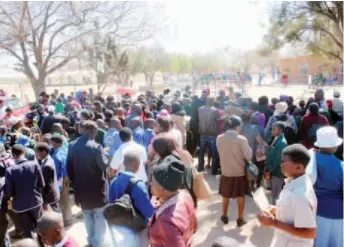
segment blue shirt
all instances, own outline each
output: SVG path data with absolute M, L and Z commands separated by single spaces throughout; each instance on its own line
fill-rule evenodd
M 151 129 L 146 129 L 144 132 L 144 146 L 147 152 L 148 152 L 148 148 L 150 144 L 152 139 L 155 135 L 154 131 Z
M 335 157 L 334 155 L 319 153 L 316 154 L 317 170 L 317 179 L 314 188 L 317 197 L 318 203 L 317 215 L 327 218 L 334 219 L 343 219 L 343 173 L 344 169 L 343 162 Z
M 108 154 L 111 158 L 113 156 L 122 143 L 122 142 L 119 135 L 119 131 L 117 129 L 113 128 L 111 128 L 105 133 L 104 138 L 104 146 L 109 148 Z
M 136 143 L 141 145 L 144 146 L 144 131 L 142 127 L 138 127 L 133 130 L 133 139 Z
M 62 190 L 62 184 L 63 178 L 67 176 L 66 162 L 67 158 L 67 151 L 63 148 L 54 149 L 51 156 L 54 161 L 55 165 L 56 174 L 59 186 L 59 189 Z
M 144 218 L 148 221 L 153 214 L 155 210 L 150 201 L 148 191 L 146 186 L 143 181 L 139 181 L 133 186 L 130 197 L 134 206 L 141 214 Z M 109 202 L 111 203 L 120 198 L 124 193 L 128 185 L 129 181 L 135 175 L 130 172 L 120 172 L 112 181 L 109 190 Z

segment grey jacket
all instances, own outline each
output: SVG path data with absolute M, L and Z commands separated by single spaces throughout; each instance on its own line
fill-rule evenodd
M 199 126 L 198 130 L 200 135 L 209 136 L 217 136 L 218 131 L 217 130 L 217 124 L 218 116 L 217 109 L 214 107 L 210 107 L 206 105 L 205 105 L 201 107 L 200 107 L 198 112 L 199 116 Z

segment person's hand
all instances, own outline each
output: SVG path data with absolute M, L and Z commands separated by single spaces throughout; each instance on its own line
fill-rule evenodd
M 276 216 L 276 207 L 275 206 L 271 206 L 271 210 L 270 208 L 269 213 L 270 214 L 274 216 Z
M 262 212 L 258 217 L 259 222 L 264 226 L 265 226 L 269 227 L 274 226 L 275 220 L 274 216 L 271 215 L 265 212 Z

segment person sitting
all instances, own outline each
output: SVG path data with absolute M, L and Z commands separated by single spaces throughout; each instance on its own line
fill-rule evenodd
M 41 237 L 44 243 L 50 246 L 69 247 L 79 247 L 79 245 L 73 237 L 65 232 L 64 228 L 62 215 L 52 211 L 44 213 L 37 223 L 37 229 L 38 233 Z
M 135 175 L 138 171 L 141 163 L 139 154 L 132 150 L 128 150 L 130 151 L 125 152 L 123 159 L 123 163 L 125 170 L 118 173 L 118 174 L 112 181 L 109 190 L 109 202 L 112 203 L 119 198 L 124 195 L 127 187 L 128 187 L 130 180 L 134 178 L 139 178 Z M 149 196 L 145 182 L 141 180 L 137 180 L 133 185 L 130 195 L 133 205 L 140 215 L 144 218 L 147 224 L 155 209 L 151 204 Z M 127 227 L 118 225 L 110 226 L 110 232 L 113 236 L 114 246 L 119 247 L 133 247 L 140 246 L 141 241 L 145 241 L 143 238 L 143 234 L 140 234 Z M 111 205 L 107 206 L 107 211 L 111 210 Z

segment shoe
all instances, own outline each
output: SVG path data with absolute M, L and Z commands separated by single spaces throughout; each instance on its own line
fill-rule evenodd
M 228 216 L 221 216 L 221 220 L 224 224 L 228 224 L 229 220 Z
M 246 224 L 247 222 L 243 219 L 237 219 L 237 227 L 240 227 Z
M 210 169 L 212 167 L 210 165 L 206 165 L 205 167 L 206 169 Z

